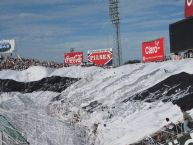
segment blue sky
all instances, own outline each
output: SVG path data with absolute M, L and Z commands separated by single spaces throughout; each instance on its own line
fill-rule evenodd
M 17 49 L 18 54 L 23 57 L 35 58 L 43 60 L 53 60 L 59 62 L 63 62 L 63 54 L 73 48 L 77 51 L 83 51 L 86 57 L 87 50 L 110 48 L 113 48 L 113 28 L 109 16 L 108 0 L 29 0 L 1 0 L 0 9 L 0 40 L 5 39 L 16 39 Z M 141 42 L 151 40 L 162 36 L 165 38 L 166 54 L 169 55 L 169 24 L 175 22 L 184 18 L 184 0 L 120 0 L 121 36 L 121 44 L 123 61 L 131 59 L 141 59 Z

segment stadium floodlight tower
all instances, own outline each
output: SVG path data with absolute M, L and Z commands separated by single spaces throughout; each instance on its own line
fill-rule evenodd
M 120 44 L 120 22 L 119 13 L 118 9 L 119 9 L 118 3 L 119 5 L 119 0 L 109 0 L 109 13 L 114 29 L 114 46 L 115 46 L 117 47 L 113 48 L 113 66 L 115 66 L 116 67 L 121 65 L 122 61 L 121 47 Z

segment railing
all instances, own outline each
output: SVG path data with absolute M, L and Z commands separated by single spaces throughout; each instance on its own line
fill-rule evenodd
M 29 142 L 28 144 L 27 139 L 25 139 L 21 133 L 15 128 L 13 126 L 10 122 L 8 122 L 6 118 L 4 116 L 0 115 L 0 145 L 29 145 Z

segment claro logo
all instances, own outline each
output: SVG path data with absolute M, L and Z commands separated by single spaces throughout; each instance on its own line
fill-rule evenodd
M 189 6 L 193 5 L 193 0 L 186 0 L 188 6 Z
M 145 53 L 148 54 L 154 54 L 158 52 L 160 48 L 159 45 L 159 41 L 155 41 L 155 46 L 154 47 L 148 46 L 145 47 Z

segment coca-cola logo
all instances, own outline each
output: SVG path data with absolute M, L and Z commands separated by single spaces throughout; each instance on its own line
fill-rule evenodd
M 64 58 L 64 63 L 69 64 L 81 64 L 83 60 L 83 53 L 81 52 L 73 52 L 71 53 L 67 53 L 64 55 L 65 59 Z
M 189 6 L 193 5 L 193 0 L 186 0 L 187 6 Z
M 159 45 L 159 41 L 155 41 L 155 46 L 151 47 L 152 46 L 146 46 L 145 49 L 145 53 L 148 54 L 154 54 L 158 52 L 160 48 Z
M 82 61 L 82 55 L 76 55 L 72 57 L 68 56 L 66 57 L 65 62 L 68 63 L 81 63 Z

